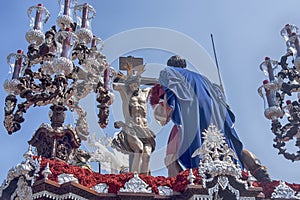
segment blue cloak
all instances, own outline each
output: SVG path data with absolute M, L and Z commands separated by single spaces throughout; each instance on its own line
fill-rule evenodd
M 173 109 L 171 120 L 180 128 L 180 147 L 178 153 L 179 162 L 185 167 L 190 168 L 198 167 L 200 158 L 198 156 L 193 158 L 191 157 L 195 150 L 201 146 L 202 142 L 201 134 L 210 124 L 214 124 L 224 135 L 227 143 L 235 152 L 241 162 L 243 145 L 239 139 L 237 134 L 233 127 L 235 119 L 233 114 L 224 100 L 224 95 L 218 86 L 212 83 L 205 77 L 197 73 L 185 69 L 173 67 L 168 67 L 160 72 L 159 81 L 166 91 L 168 105 Z

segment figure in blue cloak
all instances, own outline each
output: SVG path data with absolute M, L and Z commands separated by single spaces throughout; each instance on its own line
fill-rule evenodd
M 155 91 L 161 99 L 164 93 L 164 98 L 169 108 L 171 108 L 170 117 L 174 124 L 174 126 L 169 137 L 167 150 L 166 163 L 174 163 L 168 166 L 172 168 L 168 171 L 180 171 L 181 165 L 187 168 L 194 168 L 199 166 L 200 158 L 191 156 L 202 144 L 202 138 L 201 133 L 208 128 L 210 124 L 214 124 L 223 134 L 228 145 L 236 154 L 241 167 L 243 167 L 243 145 L 238 136 L 234 128 L 235 118 L 228 105 L 226 104 L 224 94 L 219 86 L 211 82 L 205 77 L 198 73 L 186 69 L 186 60 L 178 56 L 172 56 L 167 63 L 168 67 L 161 71 L 159 78 L 160 87 L 162 86 L 164 92 L 158 92 L 157 86 L 152 89 L 152 101 Z M 169 176 L 173 176 L 177 174 L 169 173 Z M 248 163 L 248 165 L 254 165 L 252 162 Z M 179 160 L 180 164 L 175 161 Z M 151 102 L 152 105 L 156 103 Z

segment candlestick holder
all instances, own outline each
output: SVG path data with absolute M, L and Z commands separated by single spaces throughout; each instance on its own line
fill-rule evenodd
M 260 69 L 266 74 L 268 79 L 264 81 L 262 86 L 259 87 L 258 92 L 264 99 L 265 117 L 271 121 L 271 130 L 275 136 L 273 147 L 279 150 L 278 154 L 282 154 L 287 159 L 293 161 L 300 160 L 300 150 L 296 151 L 296 153 L 290 153 L 286 146 L 286 143 L 294 141 L 296 148 L 300 148 L 300 94 L 299 96 L 300 88 L 300 79 L 299 75 L 300 69 L 300 53 L 299 36 L 298 34 L 299 28 L 294 25 L 288 24 L 279 32 L 286 42 L 287 50 L 285 54 L 281 57 L 280 61 L 271 60 L 270 58 L 266 58 L 264 62 L 260 65 Z M 278 72 L 275 73 L 275 69 L 278 69 Z M 282 68 L 279 70 L 278 65 Z
M 5 100 L 5 109 L 4 125 L 9 134 L 19 131 L 25 119 L 24 115 L 30 107 L 50 106 L 50 118 L 51 124 L 42 124 L 37 130 L 29 143 L 36 148 L 39 155 L 48 158 L 56 158 L 67 161 L 72 157 L 71 155 L 81 144 L 81 140 L 86 140 L 89 135 L 87 121 L 86 117 L 87 113 L 79 104 L 80 100 L 84 98 L 91 93 L 95 93 L 99 109 L 98 115 L 100 128 L 105 128 L 108 123 L 109 106 L 112 102 L 113 97 L 109 86 L 112 73 L 104 55 L 102 53 L 103 41 L 98 37 L 93 35 L 91 29 L 90 22 L 95 16 L 96 12 L 90 5 L 86 4 L 78 6 L 77 1 L 65 0 L 62 2 L 59 0 L 61 10 L 56 21 L 58 29 L 55 25 L 43 34 L 43 27 L 50 15 L 47 9 L 41 4 L 28 8 L 28 15 L 31 21 L 30 25 L 30 29 L 26 34 L 26 39 L 29 44 L 27 51 L 19 50 L 15 53 L 9 54 L 7 58 L 10 68 L 10 78 L 5 81 L 4 86 L 8 94 Z M 71 125 L 64 125 L 65 116 L 67 111 L 76 112 L 77 116 L 74 129 Z M 78 10 L 82 11 L 82 16 L 81 23 L 75 24 L 71 14 Z M 82 30 L 89 34 L 84 35 Z
M 28 9 L 27 14 L 30 20 L 30 29 L 26 34 L 26 38 L 27 42 L 34 45 L 38 45 L 42 44 L 45 38 L 45 36 L 43 33 L 43 27 L 44 25 L 48 20 L 50 16 L 50 14 L 48 10 L 42 5 L 44 4 L 39 4 L 36 6 L 32 6 Z M 35 13 L 35 15 L 32 14 Z

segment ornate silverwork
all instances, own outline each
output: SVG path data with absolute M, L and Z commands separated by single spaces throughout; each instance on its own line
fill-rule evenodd
M 54 26 L 44 34 L 43 27 L 50 15 L 46 8 L 41 4 L 29 8 L 28 13 L 31 23 L 29 32 L 27 32 L 26 37 L 29 43 L 26 55 L 21 49 L 16 53 L 9 54 L 7 58 L 8 62 L 11 67 L 12 79 L 6 80 L 4 86 L 9 94 L 6 99 L 5 104 L 5 110 L 4 125 L 10 135 L 11 134 L 21 129 L 21 123 L 25 121 L 23 114 L 32 106 L 46 106 L 44 105 L 62 106 L 76 112 L 78 117 L 75 129 L 81 140 L 86 140 L 88 134 L 88 126 L 86 118 L 86 113 L 79 105 L 79 101 L 93 91 L 97 94 L 97 100 L 100 104 L 99 117 L 100 127 L 105 128 L 108 122 L 109 107 L 111 100 L 110 88 L 105 86 L 109 85 L 109 80 L 112 76 L 103 77 L 103 73 L 106 68 L 110 68 L 102 52 L 103 41 L 92 33 L 90 25 L 90 20 L 94 18 L 96 13 L 93 7 L 87 4 L 77 5 L 77 1 L 73 0 L 61 5 L 61 11 L 57 21 L 60 30 L 57 32 Z M 82 12 L 86 12 L 87 15 L 81 15 L 83 19 L 77 14 L 80 23 L 80 27 L 75 24 L 71 16 L 71 9 Z M 17 102 L 17 95 L 23 100 L 23 102 Z M 77 32 L 78 36 L 74 33 Z M 90 47 L 87 46 L 91 43 Z
M 217 196 L 219 189 L 225 190 L 226 188 L 234 194 L 238 199 L 240 195 L 239 191 L 233 187 L 231 185 L 229 181 L 228 176 L 232 177 L 239 183 L 243 184 L 246 189 L 248 188 L 247 182 L 242 180 L 241 181 L 242 171 L 237 161 L 237 157 L 232 149 L 228 147 L 228 145 L 225 141 L 224 135 L 212 123 L 203 133 L 203 143 L 201 147 L 194 152 L 192 156 L 200 155 L 202 159 L 199 165 L 199 175 L 203 178 L 202 182 L 204 188 L 207 188 L 207 183 L 211 183 L 213 180 L 217 179 L 217 183 L 212 187 L 208 189 L 209 194 L 212 199 L 214 192 Z
M 232 192 L 236 197 L 236 199 L 239 199 L 240 195 L 240 194 L 239 190 L 238 190 L 231 186 L 227 177 L 223 176 L 219 176 L 217 182 L 217 184 L 211 188 L 208 189 L 208 194 L 209 192 L 210 199 L 213 199 L 213 195 L 217 196 L 220 188 L 220 186 L 222 190 L 226 190 L 224 189 L 228 188 L 228 190 Z
M 32 199 L 39 199 L 45 197 L 50 199 L 61 200 L 69 199 L 80 200 L 90 200 L 88 199 L 87 199 L 78 195 L 72 193 L 62 194 L 62 195 L 51 193 L 53 192 L 43 191 L 41 192 L 35 193 L 32 195 Z
M 166 186 L 160 186 L 158 187 L 159 195 L 166 196 L 172 196 L 174 192 L 173 191 L 170 187 Z
M 41 30 L 30 30 L 32 31 L 28 31 L 26 34 L 26 39 L 28 43 L 32 44 L 39 45 L 43 43 L 45 39 L 45 36 Z
M 211 124 L 208 129 L 203 132 L 203 139 L 204 141 L 201 147 L 194 152 L 192 156 L 196 156 L 199 155 L 204 158 L 200 161 L 199 170 L 199 175 L 203 177 L 205 183 L 207 175 L 205 174 L 209 174 L 213 178 L 220 175 L 229 175 L 235 177 L 236 180 L 240 179 L 242 171 L 238 163 L 236 162 L 237 158 L 233 150 L 229 148 L 222 133 L 215 126 Z M 234 157 L 235 161 L 232 160 Z
M 108 188 L 107 184 L 104 183 L 100 183 L 96 185 L 91 188 L 92 189 L 99 193 L 108 193 Z
M 253 188 L 253 184 L 256 180 L 257 181 L 253 175 L 252 175 L 250 171 L 248 171 L 248 176 L 247 181 L 249 185 L 250 188 Z
M 137 173 L 134 173 L 134 177 L 129 180 L 129 181 L 125 183 L 124 187 L 120 189 L 120 192 L 125 192 L 142 193 L 152 193 L 152 188 L 148 187 L 148 185 L 140 178 L 139 177 Z
M 286 185 L 284 181 L 280 181 L 280 183 L 274 190 L 274 191 L 271 196 L 272 198 L 276 198 L 280 199 L 278 198 L 287 199 L 300 199 L 300 197 L 295 196 L 296 192 L 291 188 L 287 185 Z
M 67 174 L 63 173 L 63 174 L 58 175 L 58 183 L 61 184 L 67 183 L 70 182 L 74 182 L 78 183 L 78 179 L 73 176 L 75 175 L 71 174 Z
M 290 24 L 286 24 L 280 32 L 286 43 L 287 49 L 286 53 L 281 57 L 280 61 L 271 60 L 269 57 L 266 57 L 264 62 L 260 65 L 260 69 L 263 71 L 267 78 L 267 79 L 263 81 L 263 84 L 258 90 L 259 95 L 263 97 L 264 101 L 264 112 L 267 119 L 271 120 L 271 130 L 275 136 L 273 147 L 279 150 L 278 154 L 282 154 L 287 159 L 293 161 L 300 160 L 300 150 L 295 153 L 290 153 L 286 147 L 286 142 L 295 140 L 295 146 L 300 148 L 300 136 L 299 132 L 300 124 L 300 119 L 299 112 L 300 114 L 299 95 L 296 94 L 300 91 L 300 78 L 299 74 L 300 68 L 299 46 L 300 48 L 299 37 L 299 29 L 297 26 Z M 279 65 L 282 69 L 277 69 Z M 278 71 L 275 73 L 275 68 Z
M 25 187 L 24 182 L 31 182 L 32 186 L 34 182 L 36 177 L 39 176 L 38 174 L 40 170 L 40 158 L 38 159 L 33 159 L 32 156 L 31 148 L 30 146 L 28 150 L 24 155 L 25 161 L 23 161 L 19 164 L 8 171 L 7 178 L 5 179 L 0 187 L 0 197 L 1 197 L 4 190 L 10 185 L 11 181 L 15 179 L 15 178 L 19 178 L 19 180 L 22 176 L 24 180 L 20 180 L 20 189 L 22 185 L 23 186 Z M 26 187 L 24 189 L 27 191 Z M 20 194 L 15 194 L 18 195 Z
M 49 162 L 48 161 L 45 168 L 42 172 L 42 176 L 43 175 L 45 179 L 48 179 L 48 177 L 51 173 L 52 175 L 52 173 L 49 166 Z
M 189 174 L 187 178 L 189 181 L 190 185 L 194 185 L 194 181 L 196 178 L 193 173 L 192 169 L 190 169 L 189 172 Z
M 17 183 L 17 187 L 11 196 L 11 200 L 16 199 L 28 200 L 32 200 L 32 189 L 28 184 L 26 180 L 23 176 L 20 176 Z

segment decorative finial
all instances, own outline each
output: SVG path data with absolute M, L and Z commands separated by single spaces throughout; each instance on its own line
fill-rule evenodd
M 26 160 L 33 157 L 34 155 L 34 153 L 32 151 L 32 145 L 29 145 L 27 152 L 24 153 L 23 156 Z
M 189 171 L 189 174 L 187 178 L 189 180 L 190 184 L 190 185 L 194 185 L 194 181 L 196 178 L 193 173 L 193 171 L 191 168 Z
M 252 175 L 250 171 L 248 171 L 248 177 L 247 181 L 248 183 L 250 188 L 253 188 L 254 187 L 253 184 L 256 180 L 254 176 Z
M 52 173 L 49 166 L 49 162 L 48 161 L 45 168 L 42 172 L 42 174 L 47 181 L 48 177 L 48 176 L 52 174 Z

